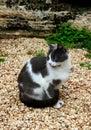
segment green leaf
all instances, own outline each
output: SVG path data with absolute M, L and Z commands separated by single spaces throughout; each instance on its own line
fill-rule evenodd
M 41 50 L 33 54 L 36 56 L 40 56 L 38 57 L 44 56 L 44 52 L 45 51 Z
M 0 58 L 0 62 L 4 62 L 6 60 L 4 58 Z
M 56 31 L 55 35 L 50 35 L 45 38 L 48 42 L 55 44 L 57 43 L 61 43 L 65 45 L 70 48 L 70 47 L 73 48 L 71 47 L 76 48 L 86 48 L 87 50 L 91 50 L 91 32 L 85 28 L 79 29 L 75 27 L 76 28 L 72 28 L 70 25 L 73 23 L 65 22 L 57 25 L 57 33 Z
M 89 53 L 85 54 L 86 57 L 90 59 L 91 59 L 91 53 Z
M 85 66 L 85 63 L 80 63 L 80 66 L 83 67 Z

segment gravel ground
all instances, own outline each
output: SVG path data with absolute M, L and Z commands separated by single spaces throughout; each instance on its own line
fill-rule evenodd
M 48 49 L 47 45 L 44 39 L 30 38 L 20 38 L 16 39 L 4 39 L 0 40 L 0 47 L 2 51 L 2 53 L 0 50 L 0 57 L 4 56 L 5 53 L 9 54 L 5 57 L 5 62 L 1 62 L 0 65 L 0 130 L 44 130 L 42 129 L 49 130 L 91 130 L 91 77 L 91 70 L 86 70 L 88 69 L 84 67 L 80 67 L 79 63 L 86 62 L 91 62 L 91 61 L 83 55 L 87 53 L 85 49 L 75 49 L 69 50 L 70 54 L 71 54 L 73 67 L 73 72 L 71 72 L 70 77 L 64 88 L 60 88 L 60 99 L 64 100 L 65 104 L 59 109 L 58 110 L 50 107 L 42 109 L 39 109 L 29 108 L 23 105 L 19 100 L 18 94 L 19 92 L 17 86 L 17 78 L 20 71 L 23 66 L 28 59 L 32 57 L 33 52 L 36 52 L 42 49 L 43 49 L 45 53 L 45 55 Z M 28 54 L 30 51 L 31 55 Z

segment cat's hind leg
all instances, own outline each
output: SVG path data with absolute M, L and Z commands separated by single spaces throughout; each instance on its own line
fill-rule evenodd
M 58 101 L 53 107 L 56 109 L 57 109 L 61 108 L 64 103 L 63 101 L 59 100 Z

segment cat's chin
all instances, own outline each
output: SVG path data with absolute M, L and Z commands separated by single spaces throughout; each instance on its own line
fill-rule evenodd
M 60 65 L 55 65 L 49 64 L 52 68 L 56 68 L 62 66 Z

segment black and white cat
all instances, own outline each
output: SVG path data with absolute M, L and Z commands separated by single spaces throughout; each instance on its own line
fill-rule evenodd
M 18 80 L 18 85 L 20 93 L 19 95 L 21 102 L 23 102 L 25 105 L 37 108 L 41 108 L 45 107 L 52 106 L 55 108 L 60 108 L 63 104 L 64 102 L 59 100 L 59 85 L 60 85 L 64 84 L 67 80 L 68 79 L 71 67 L 70 55 L 69 54 L 67 50 L 63 45 L 59 44 L 56 45 L 58 46 L 54 46 L 50 44 L 48 44 L 50 48 L 48 53 L 47 57 L 34 57 L 28 61 L 22 69 L 19 75 Z

